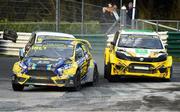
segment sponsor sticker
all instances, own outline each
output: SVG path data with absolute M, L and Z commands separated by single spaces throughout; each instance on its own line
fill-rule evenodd
M 138 66 L 134 66 L 134 69 L 141 70 L 149 70 L 149 67 Z
M 146 49 L 137 49 L 134 51 L 138 54 L 143 55 L 147 55 L 148 54 L 148 50 Z

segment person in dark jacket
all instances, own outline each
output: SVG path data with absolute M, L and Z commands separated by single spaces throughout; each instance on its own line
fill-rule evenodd
M 127 12 L 127 24 L 131 25 L 132 16 L 133 8 L 133 3 L 131 2 L 129 2 Z

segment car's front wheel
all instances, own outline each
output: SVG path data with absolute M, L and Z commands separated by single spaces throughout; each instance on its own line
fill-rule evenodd
M 108 63 L 108 64 L 105 69 L 106 69 L 105 72 L 106 70 L 105 76 L 106 74 L 106 79 L 110 82 L 114 82 L 115 80 L 115 76 L 112 76 L 111 73 L 111 69 L 112 67 L 110 63 Z
M 74 78 L 74 84 L 73 91 L 79 91 L 81 88 L 81 80 L 80 71 L 78 69 Z
M 12 87 L 14 91 L 23 91 L 24 87 L 24 85 L 22 85 L 12 82 Z

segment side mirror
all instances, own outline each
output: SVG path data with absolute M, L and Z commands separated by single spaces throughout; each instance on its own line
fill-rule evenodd
M 15 32 L 17 31 L 6 29 L 3 31 L 3 39 L 6 40 L 10 40 L 15 43 L 16 43 L 16 41 L 18 37 L 17 33 Z
M 19 49 L 19 59 L 22 60 L 23 59 L 25 54 L 25 50 L 23 49 Z
M 165 47 L 166 50 L 168 47 L 168 45 L 163 46 Z
M 115 41 L 111 42 L 111 45 L 115 46 L 115 42 L 113 42 Z

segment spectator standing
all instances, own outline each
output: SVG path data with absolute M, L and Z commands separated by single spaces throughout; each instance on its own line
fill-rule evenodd
M 127 12 L 127 24 L 131 25 L 132 16 L 133 8 L 133 3 L 131 2 L 129 2 Z

